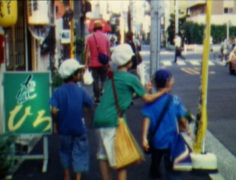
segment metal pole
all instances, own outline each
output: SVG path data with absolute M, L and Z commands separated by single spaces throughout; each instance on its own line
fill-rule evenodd
M 205 136 L 207 129 L 207 122 L 208 124 L 207 115 L 207 101 L 208 81 L 208 65 L 210 40 L 211 24 L 211 18 L 212 4 L 212 0 L 207 0 L 206 13 L 206 18 L 205 37 L 203 47 L 202 65 L 202 69 L 201 86 L 201 103 L 199 107 L 200 113 L 200 121 L 198 122 L 198 126 L 197 133 L 194 144 L 193 145 L 193 150 L 195 153 L 199 153 L 203 152 L 204 147 L 204 142 Z
M 161 37 L 161 15 L 160 11 L 161 7 L 160 6 L 159 1 L 157 1 L 158 3 L 158 15 L 157 19 L 158 17 L 157 26 L 157 41 L 158 39 L 157 44 L 157 56 L 156 69 L 157 71 L 160 67 L 160 53 Z
M 227 21 L 227 40 L 229 40 L 229 33 L 230 21 Z
M 75 54 L 74 46 L 74 14 L 73 15 L 73 16 L 70 23 L 71 36 L 70 51 L 70 57 L 72 58 L 76 57 L 75 56 L 74 52 Z M 74 11 L 74 4 L 73 0 L 68 1 L 70 2 L 70 6 L 72 9 L 74 13 Z
M 178 0 L 175 0 L 175 34 L 178 34 L 179 32 L 179 11 Z
M 150 54 L 151 58 L 149 59 L 151 60 L 150 65 L 150 78 L 154 74 L 157 69 L 159 69 L 159 60 L 160 42 L 160 28 L 159 11 L 160 7 L 159 6 L 159 1 L 153 0 L 151 2 L 151 32 L 150 36 L 151 41 Z

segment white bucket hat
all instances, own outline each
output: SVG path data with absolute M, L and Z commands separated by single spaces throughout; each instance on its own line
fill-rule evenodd
M 130 61 L 132 57 L 134 54 L 130 45 L 128 44 L 121 44 L 114 48 L 114 50 L 113 50 L 111 58 L 113 63 L 119 66 L 125 65 L 128 61 Z
M 77 60 L 73 59 L 67 59 L 60 65 L 59 69 L 59 73 L 62 78 L 65 79 L 72 75 L 75 71 L 84 67 L 84 65 L 81 65 Z

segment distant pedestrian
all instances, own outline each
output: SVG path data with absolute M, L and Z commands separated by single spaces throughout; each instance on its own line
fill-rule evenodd
M 180 36 L 176 34 L 174 39 L 175 51 L 174 63 L 177 63 L 177 58 L 180 57 L 184 60 L 185 60 L 185 58 L 182 54 L 182 41 Z
M 221 55 L 221 61 L 223 62 L 227 61 L 230 49 L 230 47 L 228 39 L 226 38 L 221 44 L 221 49 L 220 47 Z
M 213 38 L 214 37 L 210 36 L 210 52 L 213 52 Z
M 116 127 L 118 126 L 118 117 L 114 97 L 112 86 L 111 79 L 107 79 L 105 86 L 104 94 L 102 95 L 101 100 L 97 107 L 95 111 L 94 120 L 94 125 L 97 130 L 99 141 L 97 156 L 100 162 L 100 168 L 103 180 L 111 180 L 111 175 L 110 168 L 114 167 L 116 163 L 115 159 L 114 150 L 114 139 L 116 131 Z M 115 47 L 112 54 L 112 61 L 118 66 L 118 70 L 113 73 L 114 82 L 118 98 L 119 107 L 123 114 L 130 106 L 132 102 L 133 94 L 136 93 L 137 97 L 142 97 L 143 100 L 147 102 L 151 102 L 169 90 L 168 88 L 163 89 L 157 93 L 151 94 L 146 93 L 144 88 L 141 84 L 136 76 L 127 71 L 132 67 L 132 57 L 134 54 L 131 48 L 128 44 L 122 44 Z M 127 180 L 127 175 L 126 168 L 118 169 L 118 180 Z M 148 91 L 150 86 L 147 86 Z
M 170 176 L 172 172 L 172 165 L 170 159 L 170 146 L 173 142 L 178 132 L 178 123 L 182 124 L 183 129 L 190 133 L 187 122 L 184 118 L 187 112 L 180 100 L 177 96 L 172 96 L 168 93 L 163 95 L 155 101 L 151 103 L 146 104 L 142 110 L 142 113 L 144 117 L 143 121 L 142 144 L 145 151 L 149 151 L 151 147 L 151 163 L 150 174 L 153 179 L 161 179 L 162 174 L 161 165 L 162 160 L 164 160 L 164 163 L 167 175 L 168 175 L 167 179 L 171 179 Z M 166 70 L 159 70 L 155 73 L 154 78 L 155 88 L 159 91 L 166 87 L 173 87 L 174 81 L 172 74 Z M 148 134 L 152 134 L 152 139 L 148 141 Z M 162 117 L 159 116 L 163 113 Z
M 134 43 L 137 50 L 137 51 L 141 51 L 141 40 L 140 36 L 136 36 L 135 38 L 134 36 Z
M 93 85 L 93 89 L 95 101 L 96 103 L 100 102 L 100 97 L 103 91 L 106 78 L 107 68 L 108 70 L 108 65 L 104 65 L 100 63 L 98 57 L 98 53 L 100 52 L 106 55 L 110 58 L 110 41 L 106 34 L 102 31 L 102 23 L 98 20 L 94 22 L 93 33 L 88 36 L 86 40 L 85 61 L 85 68 L 89 68 L 92 72 L 93 80 L 94 78 Z
M 58 133 L 59 135 L 60 146 L 59 150 L 60 160 L 62 165 L 64 169 L 64 180 L 70 180 L 70 168 L 72 165 L 73 170 L 76 174 L 76 180 L 81 180 L 81 173 L 88 171 L 89 165 L 89 156 L 88 141 L 87 132 L 83 118 L 83 107 L 91 107 L 93 103 L 91 99 L 84 89 L 78 86 L 77 83 L 81 77 L 82 70 L 83 66 L 77 61 L 73 59 L 69 59 L 64 61 L 61 65 L 59 69 L 59 74 L 64 80 L 64 84 L 56 89 L 53 93 L 50 101 L 52 118 L 53 118 L 53 129 L 54 133 Z
M 129 44 L 131 47 L 134 54 L 134 56 L 132 58 L 132 66 L 130 70 L 130 72 L 134 73 L 135 74 L 136 74 L 136 70 L 138 65 L 142 62 L 142 58 L 140 54 L 139 55 L 138 45 L 137 47 L 137 43 L 136 41 L 136 45 L 133 38 L 133 34 L 132 32 L 128 32 L 126 35 L 125 39 L 125 43 Z M 141 44 L 140 45 L 141 47 Z

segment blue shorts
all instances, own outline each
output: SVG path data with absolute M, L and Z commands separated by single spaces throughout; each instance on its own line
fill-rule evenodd
M 61 163 L 64 169 L 65 168 L 70 168 L 72 165 L 73 170 L 75 173 L 84 172 L 88 171 L 89 167 L 89 154 L 88 139 L 87 135 L 78 136 L 60 135 L 59 137 L 60 141 L 60 145 L 59 154 Z

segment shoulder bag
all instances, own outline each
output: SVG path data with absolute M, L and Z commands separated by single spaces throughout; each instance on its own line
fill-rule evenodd
M 99 51 L 99 47 L 98 47 L 95 35 L 94 33 L 93 35 L 95 42 L 98 53 L 98 58 L 100 63 L 104 65 L 107 65 L 109 61 L 109 57 L 103 53 Z
M 117 128 L 115 137 L 114 146 L 114 152 L 116 161 L 115 166 L 114 168 L 118 169 L 123 168 L 129 165 L 133 164 L 138 163 L 144 160 L 144 155 L 142 151 L 131 132 L 128 127 L 124 119 L 123 114 L 119 108 L 118 99 L 115 87 L 113 75 L 112 74 L 111 79 L 113 92 L 117 111 L 119 124 Z
M 168 98 L 164 107 L 163 108 L 163 109 L 161 113 L 157 120 L 156 124 L 153 130 L 154 131 L 152 131 L 148 134 L 148 138 L 149 148 L 150 146 L 149 151 L 146 151 L 147 154 L 151 153 L 152 149 L 153 151 L 153 146 L 152 141 L 153 143 L 153 138 L 158 129 L 162 119 L 163 119 L 164 116 L 169 106 L 171 101 L 172 101 L 172 96 L 170 95 L 168 95 Z

